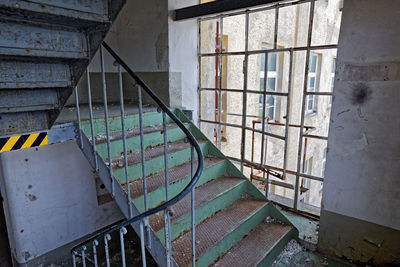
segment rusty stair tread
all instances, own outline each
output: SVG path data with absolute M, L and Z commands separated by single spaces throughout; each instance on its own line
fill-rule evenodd
M 238 262 L 242 267 L 249 267 L 258 266 L 264 258 L 268 255 L 281 239 L 285 237 L 293 228 L 292 226 L 276 221 L 272 222 L 264 222 L 261 223 L 246 236 L 223 255 L 218 260 L 209 266 L 237 266 Z
M 187 177 L 191 174 L 191 163 L 190 161 L 181 165 L 169 168 L 169 184 L 172 184 L 178 181 Z M 147 192 L 150 193 L 156 190 L 165 186 L 165 171 L 162 171 L 155 174 L 147 176 L 146 180 L 147 184 Z M 130 182 L 131 199 L 134 199 L 144 194 L 143 185 L 143 179 L 137 179 Z M 208 168 L 221 162 L 225 160 L 224 159 L 209 157 L 205 156 L 204 159 L 204 169 Z M 197 166 L 197 161 L 195 161 L 195 169 Z
M 237 201 L 223 210 L 218 212 L 195 227 L 196 233 L 196 257 L 197 259 L 210 249 L 211 249 L 216 245 L 224 238 L 236 229 L 252 216 L 258 211 L 265 207 L 268 203 L 268 201 L 251 198 L 245 198 Z M 172 249 L 174 258 L 179 266 L 187 266 L 191 265 L 192 256 L 191 249 L 192 235 L 191 231 L 187 231 L 172 242 Z
M 170 154 L 182 150 L 190 148 L 190 143 L 186 142 L 182 139 L 175 142 L 171 142 L 167 144 L 167 153 Z M 155 147 L 150 147 L 145 150 L 145 160 L 148 161 L 154 158 L 159 157 L 164 155 L 164 147 L 162 144 Z M 128 166 L 140 163 L 141 161 L 141 153 L 142 152 L 139 151 L 128 154 Z M 118 169 L 124 167 L 124 157 L 122 156 L 112 160 L 113 169 Z M 206 143 L 208 141 L 202 140 L 196 140 L 200 144 Z
M 145 127 L 143 127 L 143 133 L 146 134 L 157 132 L 163 132 L 163 126 L 162 124 L 160 125 L 153 125 Z M 126 133 L 126 138 L 130 138 L 132 137 L 139 136 L 140 134 L 140 128 L 134 128 L 136 129 L 127 130 Z M 107 142 L 107 138 L 106 135 L 102 134 L 103 135 L 96 135 L 95 140 L 96 144 L 100 144 L 105 143 Z M 122 132 L 116 132 L 114 133 L 110 133 L 110 141 L 122 140 Z M 170 123 L 166 125 L 168 130 L 176 128 L 178 128 L 178 125 L 174 123 Z M 186 126 L 190 125 L 188 123 L 184 123 L 185 127 Z
M 245 182 L 245 180 L 241 178 L 235 177 L 221 177 L 210 181 L 196 188 L 195 193 L 195 207 L 196 209 L 201 206 L 224 193 L 229 191 L 240 184 Z M 172 208 L 171 222 L 175 221 L 182 216 L 191 212 L 191 194 L 188 194 L 180 201 L 175 205 Z M 152 229 L 156 232 L 164 227 L 164 212 L 160 212 L 149 217 L 149 221 Z

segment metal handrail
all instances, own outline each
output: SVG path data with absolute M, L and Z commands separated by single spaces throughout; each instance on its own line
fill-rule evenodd
M 143 80 L 139 78 L 136 74 L 117 54 L 107 43 L 103 42 L 102 45 L 109 53 L 126 71 L 135 81 L 138 85 L 142 87 L 151 98 L 155 101 L 159 108 L 169 116 L 178 126 L 184 133 L 191 145 L 192 151 L 192 157 L 195 148 L 198 158 L 198 166 L 188 185 L 176 196 L 156 207 L 148 210 L 136 216 L 106 230 L 80 243 L 72 248 L 71 252 L 74 258 L 76 256 L 81 257 L 76 252 L 77 249 L 104 236 L 105 237 L 111 233 L 118 230 L 124 229 L 124 227 L 144 219 L 163 210 L 167 210 L 173 205 L 184 198 L 187 194 L 193 190 L 196 184 L 199 179 L 203 169 L 203 154 L 199 145 L 195 138 L 175 114 L 169 110 L 169 109 L 161 100 L 146 84 Z M 108 167 L 112 169 L 112 166 Z

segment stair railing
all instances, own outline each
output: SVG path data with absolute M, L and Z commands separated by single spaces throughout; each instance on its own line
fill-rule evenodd
M 106 265 L 110 266 L 109 242 L 111 239 L 111 233 L 119 231 L 122 261 L 122 266 L 126 266 L 124 240 L 124 236 L 127 232 L 126 227 L 140 221 L 140 236 L 142 255 L 142 265 L 146 266 L 144 225 L 149 232 L 148 220 L 149 216 L 164 210 L 165 239 L 166 253 L 166 266 L 171 266 L 174 262 L 172 258 L 171 239 L 170 207 L 180 201 L 189 193 L 191 193 L 191 208 L 192 254 L 193 266 L 195 266 L 195 214 L 194 189 L 203 169 L 203 155 L 199 145 L 195 138 L 192 134 L 179 119 L 141 79 L 136 74 L 117 54 L 109 45 L 104 42 L 100 48 L 100 61 L 102 82 L 108 162 L 104 166 L 108 166 L 108 173 L 110 180 L 110 186 L 109 190 L 114 198 L 116 191 L 116 180 L 113 175 L 113 164 L 111 154 L 111 145 L 106 82 L 104 62 L 103 46 L 117 63 L 119 84 L 121 123 L 123 146 L 127 203 L 129 210 L 129 219 L 98 234 L 78 244 L 71 249 L 72 258 L 74 267 L 78 264 L 77 258 L 81 258 L 82 266 L 86 267 L 86 262 L 98 267 L 97 247 L 103 242 L 105 251 Z M 142 90 L 146 92 L 156 104 L 162 113 L 163 123 L 165 178 L 165 188 L 166 200 L 163 204 L 148 210 L 147 195 L 146 169 L 143 124 L 143 113 Z M 133 216 L 128 173 L 128 161 L 126 137 L 124 104 L 122 76 L 122 68 L 133 78 L 138 89 L 138 102 L 140 137 L 141 159 L 145 211 L 137 216 Z M 184 133 L 190 145 L 191 157 L 191 179 L 187 186 L 178 194 L 170 199 L 169 188 L 167 133 L 167 114 Z M 89 70 L 87 69 L 87 79 L 88 101 L 89 116 L 91 133 L 91 144 L 87 140 L 81 129 L 81 118 L 77 88 L 75 90 L 76 110 L 79 130 L 78 139 L 81 149 L 85 152 L 84 146 L 90 146 L 87 151 L 91 151 L 93 160 L 89 160 L 95 170 L 100 172 L 102 167 L 100 163 L 101 159 L 96 150 L 96 139 L 94 127 L 94 120 L 90 84 Z M 194 167 L 195 150 L 197 154 L 198 164 L 196 171 Z M 146 245 L 150 247 L 151 243 Z

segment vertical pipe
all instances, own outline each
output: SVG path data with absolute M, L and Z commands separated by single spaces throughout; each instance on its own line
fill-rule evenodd
M 274 49 L 277 49 L 278 30 L 279 14 L 279 7 L 278 5 L 275 9 L 275 17 L 274 34 Z
M 286 179 L 287 164 L 288 158 L 288 143 L 290 114 L 290 103 L 291 97 L 292 77 L 293 57 L 293 47 L 290 51 L 289 68 L 289 72 L 288 77 L 289 75 L 288 86 L 288 93 L 286 105 L 286 112 L 285 133 L 285 137 L 284 152 L 283 173 L 282 175 L 283 179 Z
M 108 108 L 107 95 L 106 82 L 104 64 L 103 48 L 104 47 L 100 46 L 100 51 L 101 69 L 102 77 L 103 97 L 104 104 L 105 122 L 106 129 L 107 145 L 108 158 L 109 168 L 109 172 L 111 183 L 111 193 L 114 198 L 114 181 L 113 177 L 111 151 L 110 138 L 109 133 L 110 135 L 109 127 Z
M 124 236 L 127 232 L 127 229 L 124 227 L 123 226 L 120 230 L 120 242 L 121 250 L 122 266 L 125 267 L 126 267 L 125 249 L 124 240 Z
M 169 199 L 169 183 L 168 164 L 168 160 L 167 135 L 166 118 L 166 114 L 163 110 L 162 114 L 163 118 L 163 130 L 164 144 L 163 142 L 164 150 L 164 155 L 165 175 L 165 179 L 166 197 L 166 201 L 170 200 Z M 170 217 L 169 210 L 168 207 L 165 211 L 164 218 L 166 246 L 167 250 L 167 266 L 171 266 L 171 236 L 170 221 Z
M 94 263 L 95 267 L 98 267 L 97 252 L 97 248 L 96 248 L 98 245 L 99 244 L 97 240 L 94 240 L 93 243 L 93 251 Z
M 297 168 L 295 185 L 295 189 L 294 210 L 296 211 L 298 210 L 299 192 L 299 183 L 301 163 L 301 154 L 303 142 L 304 120 L 304 115 L 306 106 L 306 102 L 308 83 L 309 63 L 310 53 L 310 49 L 312 37 L 312 32 L 314 13 L 315 0 L 311 0 L 310 5 L 310 13 L 309 20 L 308 35 L 306 55 L 306 59 L 304 79 L 303 89 L 302 106 L 301 118 L 300 129 L 299 139 Z
M 132 203 L 130 198 L 131 196 L 130 192 L 130 188 L 128 172 L 128 166 L 127 145 L 126 139 L 125 124 L 125 120 L 124 99 L 123 90 L 122 79 L 121 66 L 122 65 L 118 64 L 118 76 L 119 80 L 120 102 L 121 121 L 122 133 L 123 142 L 124 162 L 125 180 L 127 191 L 127 199 L 129 210 L 129 218 L 132 218 L 133 214 L 132 213 Z
M 198 119 L 199 117 L 198 124 L 198 128 L 201 129 L 201 102 L 201 90 L 200 92 L 201 84 L 201 74 L 202 76 L 201 69 L 201 55 L 200 57 L 201 51 L 201 21 L 202 20 L 198 19 L 198 48 L 197 46 L 198 54 L 198 106 Z
M 144 229 L 144 224 L 142 220 L 140 223 L 140 234 L 141 248 L 142 262 L 142 266 L 145 267 L 146 267 L 146 255 L 145 246 Z
M 108 241 L 112 240 L 111 239 L 111 236 L 108 234 L 107 233 L 104 237 L 105 250 L 106 260 L 106 266 L 109 267 L 110 267 L 110 263 L 109 250 Z
M 86 71 L 87 82 L 88 100 L 89 114 L 91 129 L 92 142 L 92 146 L 95 163 L 95 170 L 98 171 L 98 161 L 96 153 L 96 148 L 95 133 L 93 115 L 93 110 L 92 103 L 91 90 L 90 77 L 89 68 L 87 68 Z
M 86 246 L 82 246 L 82 249 L 81 254 L 83 267 L 86 267 L 86 258 L 85 254 Z
M 247 93 L 248 65 L 248 43 L 249 21 L 249 14 L 250 13 L 246 12 L 245 31 L 245 51 L 244 68 L 244 74 L 243 97 L 242 102 L 243 100 L 242 115 L 242 123 L 241 144 L 241 162 L 240 169 L 242 173 L 243 171 L 243 164 L 245 157 L 245 150 L 246 132 L 245 127 L 246 129 L 247 109 Z
M 221 90 L 222 86 L 222 62 L 223 42 L 223 19 L 224 18 L 220 17 L 220 25 L 219 46 L 219 52 L 218 59 L 219 57 L 218 68 L 219 73 L 218 78 L 218 115 L 217 136 L 217 143 L 218 149 L 221 149 L 221 130 L 222 100 L 222 94 Z
M 261 147 L 260 160 L 260 164 L 262 165 L 264 161 L 264 150 L 265 132 L 265 124 L 266 110 L 265 110 L 267 94 L 266 95 L 267 90 L 266 85 L 267 87 L 268 72 L 267 67 L 268 69 L 268 61 L 269 53 L 267 52 L 265 53 L 264 72 L 264 82 L 263 87 L 264 85 L 263 91 L 262 118 L 261 117 L 262 128 Z
M 75 99 L 76 105 L 76 111 L 78 126 L 79 136 L 79 140 L 81 149 L 83 149 L 82 133 L 81 128 L 81 118 L 80 114 L 79 99 L 77 87 L 76 85 L 74 88 Z
M 195 265 L 196 260 L 195 245 L 195 189 L 194 186 L 191 192 L 191 213 L 192 233 L 192 266 L 194 267 Z M 192 144 L 191 146 L 191 178 L 195 177 L 194 176 L 194 148 Z
M 269 182 L 270 184 L 269 177 L 269 173 L 267 170 L 266 179 L 266 184 L 265 193 L 267 200 L 269 200 L 269 196 L 268 198 L 269 192 Z

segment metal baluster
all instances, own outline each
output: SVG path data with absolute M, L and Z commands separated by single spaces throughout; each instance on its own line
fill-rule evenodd
M 105 250 L 106 258 L 106 266 L 109 267 L 110 267 L 109 249 L 108 242 L 109 241 L 111 240 L 111 236 L 108 234 L 107 233 L 104 237 Z
M 111 149 L 109 133 L 109 129 L 108 110 L 107 94 L 106 83 L 105 75 L 104 62 L 103 49 L 101 45 L 100 50 L 101 70 L 102 76 L 103 96 L 104 105 L 105 119 L 106 132 L 107 142 L 107 147 L 109 166 L 109 171 L 111 182 L 111 193 L 114 198 L 114 183 L 112 167 Z
M 127 146 L 126 137 L 125 124 L 125 120 L 124 99 L 123 90 L 122 79 L 121 66 L 119 63 L 118 66 L 119 88 L 120 94 L 120 101 L 121 121 L 122 131 L 123 143 L 124 161 L 125 179 L 127 191 L 127 199 L 129 210 L 129 218 L 132 218 L 133 215 L 132 210 L 132 203 L 130 197 L 131 197 L 130 190 L 128 172 L 128 165 Z
M 140 85 L 137 85 L 138 91 L 138 99 L 139 117 L 140 139 L 141 152 L 142 172 L 143 183 L 144 201 L 144 206 L 146 212 L 148 210 L 147 195 L 147 180 L 146 176 L 145 155 L 144 137 L 143 126 L 143 112 L 142 93 L 142 89 Z M 150 228 L 148 222 L 148 217 L 143 220 L 143 221 L 146 227 L 148 245 L 149 249 L 151 247 Z
M 146 267 L 146 253 L 145 249 L 144 234 L 144 224 L 142 220 L 140 223 L 140 232 L 141 246 L 142 262 L 142 266 L 145 267 Z
M 73 263 L 73 267 L 76 267 L 76 256 L 77 252 L 75 251 L 73 251 L 72 255 Z
M 192 233 L 192 266 L 194 267 L 195 265 L 196 260 L 195 247 L 195 189 L 194 186 L 191 192 L 191 213 Z M 192 144 L 191 145 L 191 178 L 195 177 L 194 176 L 194 148 Z
M 86 246 L 82 246 L 82 249 L 81 254 L 83 267 L 86 267 L 86 261 L 85 254 Z
M 163 110 L 162 114 L 163 118 L 163 125 L 164 149 L 164 153 L 165 175 L 165 179 L 166 197 L 166 201 L 170 200 L 169 199 L 169 186 L 168 165 L 168 158 L 167 137 L 166 116 L 166 114 Z M 164 217 L 165 233 L 165 242 L 167 250 L 167 267 L 171 266 L 171 234 L 170 223 L 170 219 L 169 208 L 165 209 Z
M 125 250 L 124 241 L 124 235 L 127 233 L 127 229 L 124 227 L 123 226 L 120 230 L 120 241 L 121 249 L 122 265 L 124 267 L 126 267 Z
M 87 81 L 88 98 L 89 114 L 91 129 L 92 141 L 93 151 L 95 163 L 95 170 L 98 171 L 98 160 L 96 154 L 95 132 L 94 128 L 93 113 L 92 101 L 91 94 L 91 90 L 90 77 L 89 68 L 86 69 Z
M 98 245 L 100 243 L 96 240 L 94 240 L 93 243 L 93 251 L 94 263 L 95 267 L 98 267 L 97 253 L 97 249 L 96 248 Z
M 81 119 L 80 115 L 79 100 L 78 91 L 76 86 L 75 85 L 74 90 L 76 106 L 76 112 L 78 124 L 78 130 L 80 145 L 81 149 L 83 149 L 82 133 L 81 130 Z

